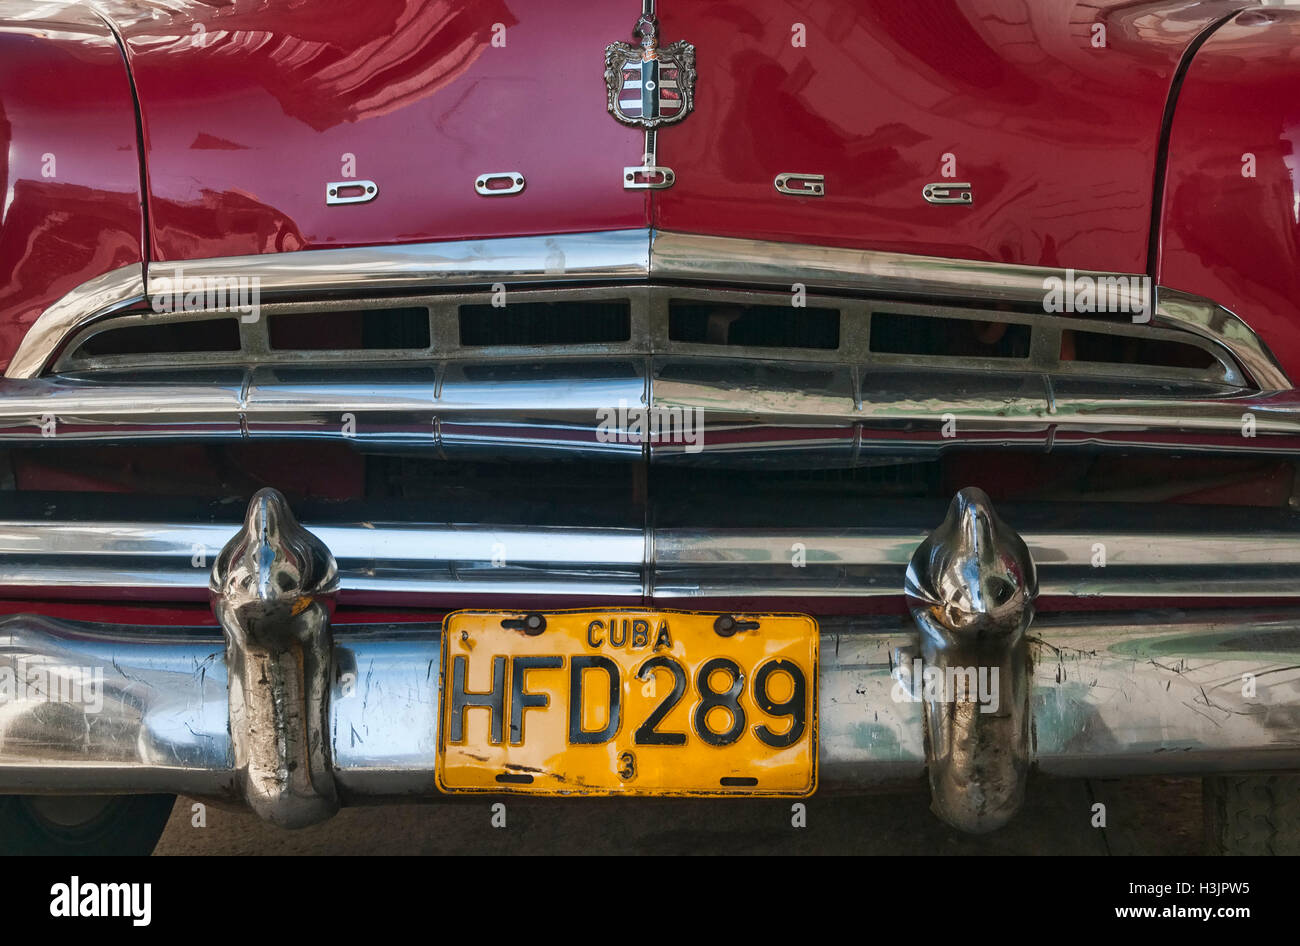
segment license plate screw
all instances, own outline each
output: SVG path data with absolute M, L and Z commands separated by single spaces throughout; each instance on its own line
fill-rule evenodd
M 758 629 L 760 622 L 752 621 L 740 621 L 731 615 L 727 614 L 718 616 L 714 623 L 714 630 L 719 636 L 726 637 L 733 636 L 737 631 Z
M 522 619 L 503 619 L 501 623 L 503 628 L 523 630 L 528 636 L 537 636 L 545 631 L 547 624 L 546 619 L 541 613 L 527 613 Z

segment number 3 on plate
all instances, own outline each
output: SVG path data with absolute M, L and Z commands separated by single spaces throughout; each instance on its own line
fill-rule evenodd
M 619 765 L 617 774 L 624 781 L 629 781 L 635 778 L 636 773 L 635 756 L 633 752 L 624 752 L 618 757 Z

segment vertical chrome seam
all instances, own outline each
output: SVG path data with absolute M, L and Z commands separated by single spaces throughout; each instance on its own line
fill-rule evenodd
M 141 274 L 146 296 L 148 292 L 148 272 L 151 259 L 151 224 L 149 212 L 150 189 L 145 151 L 145 140 L 143 128 L 143 112 L 125 41 L 116 24 L 100 10 L 98 4 L 92 4 L 91 9 L 111 33 L 121 55 L 133 105 L 140 184 L 141 232 L 140 238 L 141 254 Z
M 1152 211 L 1147 252 L 1147 273 L 1157 283 L 1165 185 L 1168 160 L 1168 152 L 1174 114 L 1184 79 L 1196 54 L 1204 43 L 1219 29 L 1237 16 L 1239 9 L 1234 9 L 1202 30 L 1187 46 L 1172 76 L 1158 135 L 1152 192 Z
M 247 440 L 251 438 L 248 419 L 248 407 L 255 368 L 250 367 L 245 369 L 241 383 L 238 408 L 241 439 Z

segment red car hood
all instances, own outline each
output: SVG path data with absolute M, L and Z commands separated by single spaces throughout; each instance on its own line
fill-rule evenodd
M 1145 271 L 1163 111 L 1181 57 L 1199 33 L 1230 10 L 1234 3 L 1041 0 L 715 0 L 660 0 L 660 39 L 694 43 L 698 70 L 694 113 L 659 132 L 658 162 L 675 170 L 675 185 L 658 191 L 623 189 L 623 168 L 641 163 L 643 132 L 616 122 L 606 109 L 604 50 L 611 41 L 630 42 L 641 4 L 633 0 L 581 4 L 556 0 L 299 0 L 284 4 L 237 0 L 219 5 L 110 9 L 126 41 L 145 135 L 151 258 L 160 261 L 325 247 L 647 227 L 1007 262 L 1121 271 Z M 326 185 L 354 177 L 377 185 L 377 197 L 365 203 L 326 205 Z M 783 171 L 825 175 L 823 197 L 782 195 L 772 184 Z M 522 193 L 481 197 L 473 181 L 484 172 L 519 172 L 527 181 Z M 970 205 L 928 203 L 921 194 L 927 183 L 970 183 Z

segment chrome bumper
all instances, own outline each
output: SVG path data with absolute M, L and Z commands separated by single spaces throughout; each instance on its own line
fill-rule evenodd
M 1033 767 L 1050 776 L 1106 776 L 1300 768 L 1300 610 L 1198 613 L 1167 611 L 1039 616 L 1029 634 Z M 0 669 L 62 668 L 65 673 L 102 673 L 104 701 L 99 713 L 81 704 L 30 699 L 0 703 L 0 793 L 178 791 L 192 795 L 239 797 L 230 735 L 226 656 L 221 634 L 212 630 L 163 632 L 156 628 L 79 624 L 19 615 L 0 618 Z M 356 803 L 369 796 L 436 794 L 433 772 L 438 726 L 439 626 L 432 625 L 334 626 L 334 676 L 355 673 L 355 691 L 334 680 L 329 690 L 328 727 L 332 774 L 343 799 Z M 919 653 L 917 634 L 896 619 L 872 617 L 823 625 L 819 690 L 821 786 L 826 790 L 920 779 L 926 767 L 921 704 L 893 699 L 898 654 Z M 1247 674 L 1257 681 L 1253 699 L 1242 694 Z
M 919 629 L 904 618 L 870 617 L 823 622 L 819 674 L 819 762 L 823 790 L 918 780 L 928 769 L 938 813 L 961 828 L 987 831 L 1015 813 L 1028 771 L 1072 776 L 1300 769 L 1300 609 L 1042 615 L 1028 628 L 1037 581 L 1028 547 L 995 517 L 981 493 L 962 491 L 946 523 L 915 549 L 906 588 Z M 0 793 L 171 792 L 242 799 L 270 821 L 292 827 L 328 816 L 337 805 L 381 796 L 432 795 L 438 730 L 438 625 L 349 626 L 329 623 L 337 583 L 329 550 L 295 524 L 278 494 L 265 490 L 254 499 L 247 521 L 219 558 L 210 587 L 224 632 L 65 623 L 26 614 L 0 619 Z M 914 669 L 965 661 L 1006 668 L 1004 709 L 987 717 L 919 696 Z

